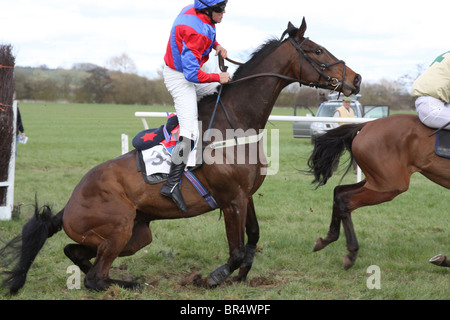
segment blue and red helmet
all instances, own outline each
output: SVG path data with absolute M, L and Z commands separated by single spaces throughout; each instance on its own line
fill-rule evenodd
M 225 9 L 228 0 L 195 0 L 194 5 L 195 9 L 201 10 L 204 9 L 211 9 L 216 12 L 223 12 Z

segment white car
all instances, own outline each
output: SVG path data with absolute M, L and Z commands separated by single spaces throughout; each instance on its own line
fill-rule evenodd
M 306 122 L 298 121 L 293 123 L 294 138 L 311 138 L 311 142 L 314 143 L 314 140 L 319 136 L 324 134 L 325 132 L 338 126 L 338 124 L 334 122 L 329 123 L 325 122 Z M 352 108 L 357 118 L 379 118 L 388 116 L 390 111 L 390 106 L 377 106 L 379 105 L 362 106 L 359 100 L 362 95 L 357 95 L 355 96 L 351 96 L 352 100 L 350 107 Z M 343 94 L 339 98 L 337 94 L 335 95 L 330 95 L 331 99 L 322 103 L 319 107 L 316 117 L 333 117 L 334 113 L 342 104 Z M 307 133 L 309 128 L 309 135 Z

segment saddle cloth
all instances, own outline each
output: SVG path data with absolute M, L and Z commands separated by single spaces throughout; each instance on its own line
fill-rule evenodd
M 435 149 L 435 153 L 439 156 L 445 158 L 450 159 L 450 131 L 446 130 L 441 130 L 437 133 L 436 140 Z

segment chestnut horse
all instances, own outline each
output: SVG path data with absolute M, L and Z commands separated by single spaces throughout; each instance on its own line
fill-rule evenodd
M 183 177 L 181 189 L 189 211 L 185 214 L 169 199 L 159 194 L 161 184 L 151 185 L 146 183 L 137 168 L 137 151 L 133 150 L 122 156 L 94 167 L 80 181 L 64 208 L 54 216 L 47 209 L 30 220 L 23 228 L 21 256 L 19 262 L 3 283 L 13 294 L 24 285 L 27 271 L 46 239 L 63 227 L 67 235 L 78 244 L 68 244 L 63 251 L 86 274 L 84 284 L 88 289 L 103 290 L 113 284 L 132 289 L 140 286 L 136 283 L 109 279 L 109 268 L 117 256 L 129 256 L 151 243 L 152 235 L 149 226 L 151 220 L 189 218 L 203 214 L 212 210 L 196 189 Z M 223 87 L 220 98 L 227 111 L 219 108 L 213 122 L 214 128 L 224 134 L 232 122 L 234 130 L 263 130 L 278 96 L 284 87 L 294 82 L 339 91 L 346 95 L 359 92 L 361 77 L 346 66 L 344 61 L 338 60 L 323 47 L 304 37 L 306 23 L 304 18 L 299 29 L 290 24 L 281 39 L 269 41 L 253 54 L 252 58 L 235 72 L 233 82 Z M 259 236 L 259 229 L 252 196 L 261 185 L 265 177 L 261 172 L 267 165 L 259 158 L 256 164 L 248 162 L 250 146 L 246 145 L 246 162 L 242 164 L 231 164 L 205 163 L 194 172 L 196 176 L 215 198 L 224 215 L 225 225 L 229 248 L 228 262 L 210 273 L 206 281 L 209 287 L 216 287 L 240 267 L 239 273 L 235 280 L 241 281 L 245 279 L 252 265 Z M 199 118 L 203 129 L 208 128 L 218 94 L 202 99 L 199 104 Z M 245 234 L 249 239 L 245 245 Z M 94 264 L 89 261 L 95 257 Z
M 342 154 L 346 150 L 350 151 L 351 159 L 357 162 L 365 176 L 365 180 L 355 184 L 338 186 L 334 190 L 334 197 L 331 223 L 326 239 L 320 238 L 315 243 L 314 251 L 319 251 L 339 238 L 340 226 L 342 221 L 346 238 L 348 254 L 345 258 L 344 265 L 346 270 L 354 265 L 359 248 L 350 213 L 358 208 L 390 201 L 400 194 L 408 190 L 410 182 L 410 176 L 415 172 L 419 172 L 432 181 L 446 188 L 450 188 L 450 160 L 436 155 L 435 150 L 436 135 L 431 134 L 436 130 L 427 127 L 420 122 L 419 118 L 415 115 L 398 114 L 361 124 L 348 124 L 329 131 L 317 139 L 312 153 L 308 161 L 310 171 L 315 177 L 314 181 L 319 187 L 326 184 Z M 444 255 L 439 255 L 429 260 L 434 264 L 449 267 L 450 263 Z

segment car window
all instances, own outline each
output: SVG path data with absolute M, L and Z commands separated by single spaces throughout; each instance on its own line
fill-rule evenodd
M 338 105 L 334 104 L 323 104 L 318 111 L 317 116 L 320 117 L 332 117 L 335 111 L 338 107 Z
M 380 118 L 389 116 L 390 111 L 390 107 L 388 106 L 370 105 L 366 105 L 368 106 L 364 106 L 364 117 L 367 118 Z
M 317 117 L 333 117 L 334 113 L 338 108 L 342 106 L 342 103 L 325 103 L 320 106 L 320 107 L 317 114 Z M 356 117 L 360 116 L 355 103 L 351 103 L 350 107 L 352 108 L 354 112 Z

